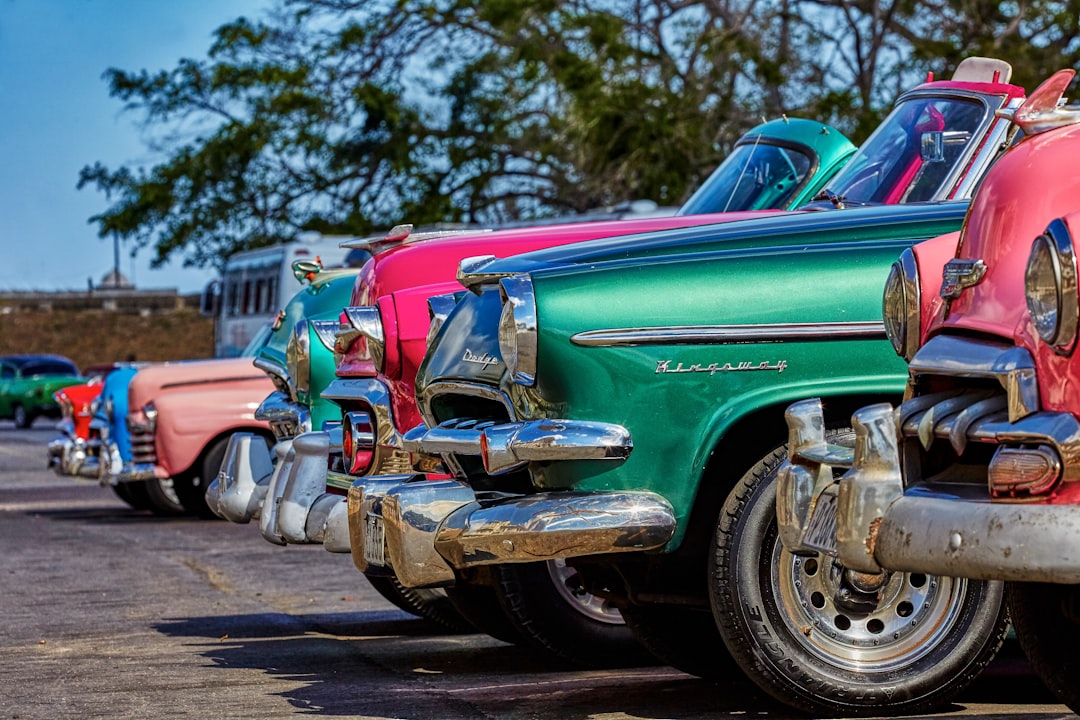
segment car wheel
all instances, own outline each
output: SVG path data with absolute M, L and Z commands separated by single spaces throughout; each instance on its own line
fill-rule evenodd
M 609 667 L 647 664 L 656 661 L 635 638 L 618 609 L 604 599 L 589 593 L 583 588 L 577 571 L 560 560 L 535 563 L 495 565 L 496 593 L 503 608 L 514 625 L 529 644 L 557 660 L 585 667 Z
M 170 517 L 184 515 L 186 511 L 175 491 L 174 480 L 170 478 L 155 478 L 145 481 L 139 481 L 145 488 L 150 510 L 155 515 L 162 517 Z
M 948 701 L 976 678 L 999 650 L 1008 627 L 1004 584 L 901 572 L 872 576 L 851 573 L 829 556 L 794 556 L 779 541 L 775 511 L 775 473 L 787 454 L 781 445 L 746 473 L 728 497 L 718 519 L 710 561 L 710 596 L 717 625 L 734 659 L 761 688 L 780 701 L 799 710 L 817 715 L 881 715 L 925 712 Z
M 151 506 L 148 496 L 145 482 L 127 482 L 125 483 L 118 483 L 111 486 L 115 494 L 124 502 L 134 509 L 139 510 L 149 510 Z
M 367 576 L 368 581 L 385 599 L 404 611 L 425 619 L 445 629 L 458 633 L 472 633 L 476 630 L 468 621 L 459 614 L 448 598 L 444 590 L 437 588 L 407 588 L 401 585 L 395 577 Z
M 229 435 L 212 442 L 197 465 L 197 472 L 184 473 L 174 479 L 174 488 L 180 503 L 188 513 L 203 519 L 218 519 L 217 515 L 211 510 L 206 500 L 206 489 L 220 471 L 229 442 Z
M 524 638 L 503 609 L 493 587 L 487 585 L 459 582 L 453 586 L 446 588 L 446 593 L 451 603 L 462 617 L 469 621 L 475 630 L 501 641 L 512 644 L 520 644 L 524 642 Z
M 1016 583 L 1009 586 L 1009 599 L 1013 621 L 1019 641 L 1032 666 L 1045 685 L 1066 705 L 1075 713 L 1080 714 L 1080 658 L 1077 654 L 1077 648 L 1080 644 L 1080 586 L 1030 583 Z
M 19 404 L 15 404 L 12 409 L 13 415 L 14 426 L 19 429 L 25 429 L 30 428 L 33 422 L 33 418 L 27 411 L 23 405 Z
M 708 608 L 695 608 L 665 605 L 633 605 L 622 609 L 623 617 L 639 642 L 659 660 L 680 670 L 706 679 L 717 680 L 731 677 L 740 672 L 727 650 L 716 626 L 713 616 Z

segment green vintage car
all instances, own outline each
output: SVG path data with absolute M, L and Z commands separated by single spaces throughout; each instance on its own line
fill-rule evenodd
M 59 417 L 60 409 L 53 396 L 57 390 L 86 382 L 73 362 L 68 358 L 57 355 L 27 354 L 0 357 L 0 418 L 12 419 L 17 429 L 29 428 L 38 416 Z
M 404 445 L 427 471 L 440 462 L 456 479 L 424 482 L 423 476 L 359 479 L 349 494 L 352 552 L 374 571 L 389 566 L 406 586 L 490 583 L 519 629 L 564 657 L 594 663 L 626 659 L 613 617 L 574 615 L 556 599 L 553 562 L 566 562 L 578 571 L 577 594 L 618 609 L 637 638 L 660 658 L 691 673 L 715 677 L 743 670 L 773 696 L 805 712 L 835 714 L 918 712 L 948 700 L 993 658 L 1007 626 L 1000 587 L 970 582 L 958 593 L 934 576 L 898 576 L 885 594 L 860 587 L 860 578 L 826 558 L 786 554 L 777 536 L 773 487 L 760 481 L 783 455 L 787 401 L 813 394 L 828 397 L 828 422 L 845 423 L 852 409 L 878 398 L 900 396 L 907 376 L 881 325 L 881 289 L 896 255 L 916 242 L 960 229 L 967 203 L 852 207 L 885 201 L 868 181 L 864 197 L 855 191 L 825 201 L 843 212 L 799 213 L 541 251 L 502 260 L 487 258 L 463 263 L 458 279 L 470 290 L 443 322 L 418 373 L 415 391 L 425 424 L 406 434 Z M 865 160 L 845 169 L 859 178 L 903 177 L 907 201 L 965 197 L 1014 132 L 1007 119 L 994 116 L 1023 91 L 994 82 L 926 85 L 902 97 L 897 110 L 912 119 L 872 137 Z

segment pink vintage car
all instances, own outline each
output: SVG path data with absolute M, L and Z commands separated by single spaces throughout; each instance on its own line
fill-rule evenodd
M 142 368 L 131 378 L 127 394 L 127 415 L 115 418 L 98 470 L 103 484 L 146 483 L 154 485 L 152 495 L 161 501 L 153 509 L 164 514 L 181 510 L 208 515 L 204 498 L 206 484 L 217 475 L 229 438 L 233 432 L 246 431 L 271 440 L 269 424 L 254 418 L 260 400 L 273 390 L 272 380 L 252 365 L 251 356 L 161 364 Z M 130 436 L 130 452 L 124 452 L 124 432 Z
M 884 297 L 885 325 L 897 352 L 910 361 L 908 390 L 901 406 L 871 405 L 853 415 L 854 452 L 828 445 L 820 402 L 810 399 L 788 409 L 791 460 L 779 472 L 777 508 L 784 544 L 795 553 L 826 552 L 843 564 L 838 593 L 885 592 L 900 577 L 913 582 L 930 574 L 950 576 L 948 585 L 926 590 L 945 593 L 970 579 L 1015 581 L 1010 594 L 1013 623 L 1036 671 L 1065 704 L 1080 713 L 1080 418 L 1080 364 L 1077 360 L 1080 308 L 1077 255 L 1080 245 L 1080 108 L 1057 107 L 1075 72 L 1061 71 L 1036 90 L 1015 115 L 1026 137 L 996 164 L 975 197 L 958 244 L 936 240 L 901 257 L 891 273 Z M 836 484 L 831 470 L 850 468 Z M 940 258 L 942 243 L 953 245 L 947 258 Z

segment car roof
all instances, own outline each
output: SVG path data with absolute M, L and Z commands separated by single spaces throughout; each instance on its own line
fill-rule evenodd
M 44 361 L 54 361 L 69 364 L 76 367 L 74 362 L 68 358 L 64 356 L 52 354 L 21 354 L 17 355 L 0 356 L 0 362 L 20 367 L 33 363 Z

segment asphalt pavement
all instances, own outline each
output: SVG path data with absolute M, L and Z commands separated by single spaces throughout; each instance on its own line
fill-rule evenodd
M 16 431 L 9 421 L 0 424 L 0 718 L 293 718 L 302 715 L 368 718 L 557 718 L 611 720 L 623 718 L 784 718 L 796 716 L 767 699 L 741 676 L 714 685 L 664 666 L 587 671 L 551 666 L 529 651 L 479 635 L 453 635 L 397 609 L 380 597 L 354 568 L 348 555 L 329 554 L 319 546 L 274 546 L 261 539 L 256 526 L 181 518 L 160 518 L 129 508 L 109 490 L 90 482 L 58 477 L 45 468 L 45 443 L 56 433 L 43 419 L 29 431 Z M 1037 718 L 1073 717 L 1038 682 L 1013 643 L 997 662 L 940 717 Z

